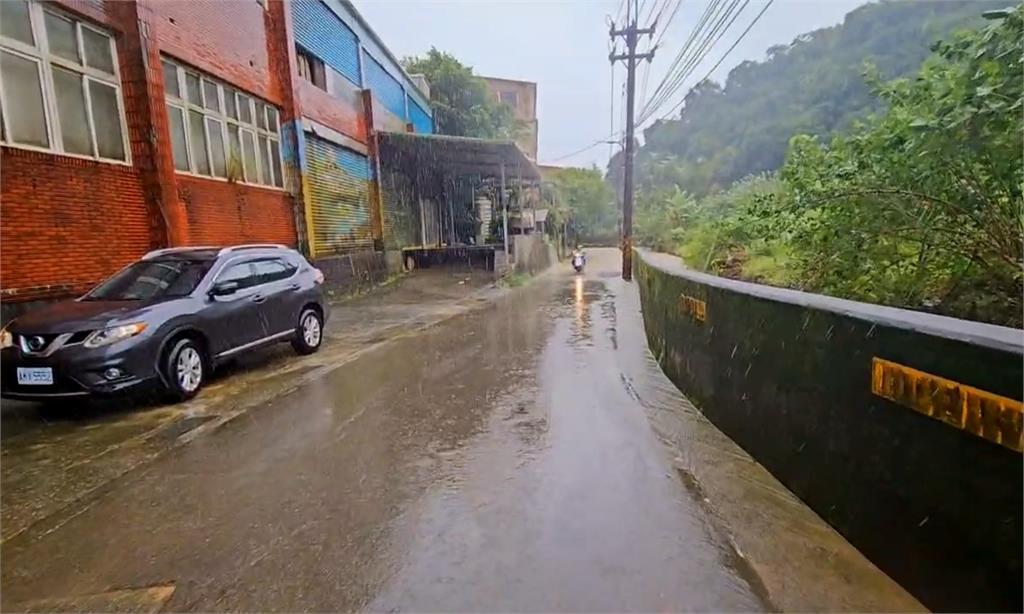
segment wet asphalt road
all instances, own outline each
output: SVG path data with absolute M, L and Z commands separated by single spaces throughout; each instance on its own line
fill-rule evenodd
M 4 543 L 2 554 L 3 610 L 45 599 L 62 599 L 65 608 L 99 607 L 87 597 L 117 589 L 166 597 L 165 610 L 598 611 L 762 610 L 768 607 L 742 559 L 735 554 L 694 491 L 688 489 L 651 429 L 630 372 L 649 368 L 636 294 L 617 278 L 617 250 L 592 254 L 586 275 L 550 274 L 488 308 L 453 319 L 420 335 L 389 343 L 343 368 L 271 402 L 165 456 L 45 534 L 26 534 Z
M 911 610 L 921 608 L 713 427 L 673 388 L 647 352 L 636 287 L 618 279 L 618 250 L 592 251 L 585 276 L 563 270 L 543 276 L 489 305 L 373 348 L 339 368 L 245 412 L 232 421 L 158 457 L 60 519 L 7 539 L 0 550 L 1 609 L 141 611 L 755 611 L 771 609 Z M 732 544 L 736 528 L 745 529 L 744 559 Z M 764 579 L 781 592 L 769 599 Z M 716 512 L 708 495 L 723 504 Z

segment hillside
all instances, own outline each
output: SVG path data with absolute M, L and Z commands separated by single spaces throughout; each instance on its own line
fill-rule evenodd
M 871 65 L 883 81 L 916 72 L 936 41 L 961 28 L 981 26 L 983 10 L 1006 7 L 1007 1 L 949 1 L 935 2 L 888 1 L 866 5 L 849 13 L 842 24 L 801 35 L 790 44 L 770 48 L 765 61 L 742 63 L 731 71 L 724 86 L 707 81 L 690 92 L 678 117 L 657 122 L 644 131 L 644 144 L 637 153 L 638 186 L 675 184 L 690 193 L 700 196 L 726 187 L 747 175 L 778 169 L 782 165 L 789 139 L 796 134 L 830 135 L 848 128 L 853 120 L 881 109 L 879 101 L 864 81 L 865 66 Z

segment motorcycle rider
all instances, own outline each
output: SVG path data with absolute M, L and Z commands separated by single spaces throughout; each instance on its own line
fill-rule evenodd
M 574 267 L 578 272 L 582 270 L 585 264 L 586 258 L 581 246 L 577 244 L 575 248 L 572 253 L 571 261 Z

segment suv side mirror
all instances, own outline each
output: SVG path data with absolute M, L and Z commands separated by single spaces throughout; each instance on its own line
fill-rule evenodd
M 216 297 L 221 296 L 225 296 L 233 294 L 240 289 L 240 282 L 232 280 L 217 282 L 209 291 L 210 296 Z

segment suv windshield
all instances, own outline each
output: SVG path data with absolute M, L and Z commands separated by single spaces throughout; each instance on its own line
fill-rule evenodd
M 191 260 L 156 260 L 136 262 L 107 280 L 84 297 L 85 300 L 141 300 L 180 297 L 188 295 L 194 290 L 213 264 L 212 260 Z

